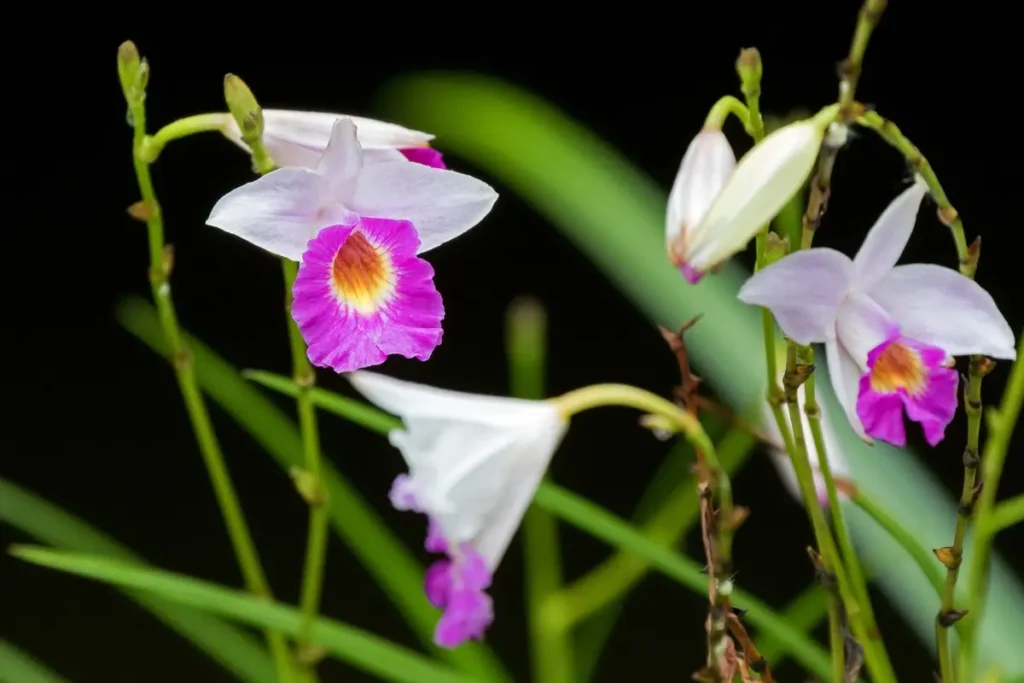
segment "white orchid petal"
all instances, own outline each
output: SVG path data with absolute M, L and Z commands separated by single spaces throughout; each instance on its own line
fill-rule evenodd
M 705 272 L 745 248 L 747 244 L 779 211 L 803 185 L 814 165 L 824 133 L 824 129 L 811 119 L 781 127 L 751 149 L 740 161 L 699 225 L 692 233 L 687 246 L 687 263 L 698 271 Z
M 281 168 L 236 189 L 221 198 L 213 208 L 207 220 L 208 224 L 240 237 L 276 255 L 299 261 L 309 241 L 314 237 L 322 226 L 316 222 L 316 214 L 322 189 L 322 178 L 312 170 L 301 168 Z
M 897 321 L 903 335 L 940 348 L 953 356 L 980 354 L 1002 359 L 1016 359 L 1014 333 L 989 293 L 974 281 L 949 268 L 932 264 L 913 264 L 895 267 L 870 291 L 871 297 Z
M 666 238 L 669 245 L 681 234 L 684 239 L 698 225 L 732 173 L 736 165 L 735 155 L 722 130 L 703 130 L 692 140 L 685 153 L 669 196 L 666 218 Z
M 861 374 L 868 370 L 867 361 L 869 352 L 898 331 L 896 320 L 883 309 L 876 301 L 864 294 L 854 294 L 846 298 L 840 306 L 836 320 L 836 333 L 843 348 L 854 360 Z
M 354 386 L 375 404 L 402 417 L 406 429 L 392 431 L 392 443 L 399 448 L 408 465 L 424 510 L 437 518 L 450 542 L 471 542 L 493 570 L 498 565 L 568 425 L 555 406 L 550 402 L 483 396 L 440 389 L 398 380 L 364 370 L 349 375 Z
M 355 179 L 363 167 L 363 151 L 358 141 L 356 127 L 352 120 L 346 117 L 336 119 L 327 148 L 317 163 L 315 171 L 325 178 L 325 197 L 329 202 L 348 204 L 354 191 Z
M 919 176 L 915 182 L 894 199 L 881 214 L 867 235 L 854 259 L 856 271 L 857 286 L 865 291 L 871 288 L 895 266 L 903 252 L 913 231 L 921 203 L 928 189 Z
M 749 304 L 762 306 L 770 309 L 785 334 L 801 344 L 823 342 L 833 334 L 837 310 L 847 293 L 853 270 L 852 263 L 848 257 L 832 249 L 817 248 L 796 252 L 759 271 L 747 280 L 738 293 L 739 300 Z
M 859 379 L 862 373 L 856 362 L 842 347 L 838 340 L 834 339 L 825 343 L 827 367 L 833 391 L 855 433 L 863 440 L 870 443 L 874 441 L 866 433 L 856 410 L 857 399 L 859 388 Z
M 313 168 L 327 147 L 335 121 L 345 114 L 272 109 L 264 109 L 264 143 L 278 166 L 298 166 Z M 427 146 L 434 136 L 394 124 L 361 117 L 348 116 L 356 125 L 360 143 L 366 151 L 373 150 L 383 152 L 382 156 L 368 155 L 365 164 L 378 163 L 385 159 L 394 161 L 404 159 L 396 149 Z M 243 149 L 247 149 L 236 123 L 229 116 L 225 128 L 225 135 Z
M 403 162 L 379 164 L 365 167 L 357 178 L 355 189 L 349 208 L 365 216 L 407 220 L 413 223 L 421 241 L 419 254 L 428 251 L 462 234 L 480 222 L 490 211 L 498 195 L 489 185 L 473 177 L 452 171 L 432 168 L 420 164 Z

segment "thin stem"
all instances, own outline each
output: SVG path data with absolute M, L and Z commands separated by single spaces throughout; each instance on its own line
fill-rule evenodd
M 709 461 L 717 463 L 714 446 L 696 417 L 684 411 L 669 401 L 648 391 L 628 385 L 620 384 L 596 384 L 571 391 L 552 400 L 566 419 L 577 413 L 593 408 L 605 406 L 617 406 L 632 407 L 644 412 L 662 416 L 679 429 L 693 446 L 701 451 Z
M 995 517 L 1001 507 L 1017 513 L 1018 517 L 1024 517 L 1024 496 L 1019 496 L 997 507 L 995 501 L 1002 472 L 1009 449 L 1010 439 L 1024 403 L 1024 364 L 1019 359 L 1013 366 L 999 408 L 989 412 L 987 440 L 982 461 L 984 485 L 975 507 L 976 519 L 975 535 L 968 574 L 967 597 L 971 613 L 967 619 L 961 639 L 959 669 L 959 678 L 963 681 L 971 680 L 975 665 L 976 643 L 986 604 L 991 547 L 996 533 L 1006 525 L 995 524 Z M 1024 333 L 1019 337 L 1017 355 L 1018 359 L 1024 356 Z
M 532 504 L 525 515 L 522 528 L 525 554 L 525 589 L 530 630 L 533 679 L 539 683 L 574 683 L 576 679 L 575 655 L 572 640 L 571 625 L 559 612 L 563 604 L 551 597 L 559 595 L 563 582 L 557 519 L 551 513 Z M 506 319 L 506 342 L 512 396 L 540 401 L 545 393 L 547 330 L 546 314 L 540 302 L 528 299 L 514 301 L 509 308 Z
M 704 129 L 720 130 L 723 126 L 726 119 L 730 114 L 736 117 L 748 132 L 752 131 L 751 117 L 747 107 L 734 96 L 723 96 L 711 108 L 704 122 Z
M 873 638 L 866 612 L 853 587 L 826 521 L 816 492 L 812 470 L 805 442 L 802 418 L 798 403 L 797 391 L 808 369 L 799 367 L 797 360 L 797 346 L 790 341 L 787 353 L 787 367 L 783 383 L 785 387 L 790 419 L 792 423 L 794 449 L 789 453 L 804 501 L 805 507 L 810 517 L 821 556 L 824 571 L 833 574 L 855 636 L 864 648 L 866 663 L 875 683 L 895 683 L 896 679 L 887 655 L 877 638 Z M 841 619 L 835 609 L 830 609 L 830 627 L 834 632 L 834 619 Z
M 164 126 L 151 136 L 146 137 L 140 153 L 146 162 L 152 164 L 169 142 L 202 132 L 219 132 L 224 133 L 231 126 L 231 116 L 227 113 L 205 113 L 182 118 Z
M 881 17 L 887 5 L 887 0 L 865 0 L 859 13 L 856 27 L 848 56 L 840 65 L 841 77 L 839 91 L 840 116 L 842 120 L 850 120 L 855 93 L 861 73 L 864 55 L 871 36 Z
M 173 268 L 173 252 L 170 245 L 165 245 L 162 213 L 155 192 L 149 165 L 144 155 L 147 142 L 144 92 L 126 93 L 133 130 L 133 164 L 141 198 L 132 213 L 146 222 L 150 256 L 149 277 L 152 293 L 176 377 L 205 466 L 228 532 L 229 538 L 247 589 L 255 595 L 273 601 L 273 596 L 263 570 L 236 492 L 228 471 L 196 378 L 191 355 L 182 338 L 172 297 L 169 279 Z M 279 682 L 292 681 L 290 658 L 284 638 L 279 632 L 267 630 L 265 635 L 274 660 Z
M 300 608 L 302 620 L 297 641 L 300 652 L 309 648 L 312 632 L 320 607 L 328 541 L 328 513 L 325 489 L 322 482 L 321 455 L 315 406 L 311 392 L 315 385 L 315 373 L 307 357 L 306 344 L 291 314 L 292 290 L 297 272 L 297 263 L 282 258 L 286 296 L 286 310 L 294 380 L 299 389 L 297 396 L 297 406 L 304 457 L 304 476 L 308 477 L 308 487 L 299 487 L 309 507 L 309 517 L 306 549 L 300 595 Z M 315 656 L 311 655 L 301 658 L 312 665 Z

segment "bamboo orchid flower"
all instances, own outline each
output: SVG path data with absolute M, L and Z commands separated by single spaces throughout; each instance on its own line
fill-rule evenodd
M 336 120 L 329 145 L 315 168 L 282 167 L 225 195 L 215 206 L 207 222 L 280 256 L 301 262 L 294 285 L 292 313 L 306 342 L 311 362 L 342 373 L 381 363 L 391 353 L 426 361 L 442 338 L 443 301 L 433 284 L 433 268 L 418 255 L 458 236 L 477 224 L 490 210 L 498 195 L 489 185 L 467 175 L 402 161 L 365 165 L 354 122 L 349 119 Z
M 451 649 L 470 639 L 480 639 L 494 618 L 491 599 L 485 592 L 569 424 L 552 402 L 493 397 L 450 391 L 398 380 L 363 370 L 349 376 L 355 388 L 378 406 L 401 417 L 406 428 L 390 432 L 390 441 L 401 453 L 410 471 L 397 477 L 389 494 L 395 509 L 420 512 L 428 516 L 427 551 L 447 555 L 427 569 L 424 589 L 429 600 L 444 612 L 435 630 L 435 643 Z
M 277 166 L 295 166 L 315 168 L 328 145 L 335 122 L 340 118 L 350 118 L 355 124 L 366 164 L 408 160 L 441 169 L 446 169 L 441 153 L 430 147 L 430 142 L 435 136 L 394 124 L 365 118 L 332 113 L 271 109 L 263 109 L 264 128 L 263 142 Z M 223 135 L 243 149 L 249 150 L 233 117 L 227 116 Z
M 855 431 L 866 441 L 875 437 L 899 446 L 905 443 L 903 413 L 922 425 L 927 441 L 934 446 L 941 440 L 956 411 L 958 376 L 952 362 L 955 356 L 979 354 L 1006 359 L 1015 359 L 1014 334 L 990 295 L 974 281 L 949 268 L 928 264 L 895 265 L 908 242 L 922 200 L 928 189 L 919 177 L 880 216 L 853 260 L 832 249 L 818 248 L 795 252 L 755 274 L 740 288 L 739 300 L 769 308 L 785 334 L 800 344 L 824 343 L 833 388 Z
M 826 131 L 835 114 L 833 109 L 827 108 L 813 118 L 791 124 L 777 130 L 751 149 L 732 170 L 726 140 L 698 136 L 685 155 L 669 203 L 666 227 L 669 255 L 689 283 L 694 284 L 707 272 L 723 264 L 746 246 L 801 188 L 813 167 Z

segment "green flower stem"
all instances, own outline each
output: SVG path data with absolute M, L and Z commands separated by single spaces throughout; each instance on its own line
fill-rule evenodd
M 651 562 L 632 553 L 621 551 L 563 589 L 561 599 L 564 605 L 565 617 L 570 623 L 579 623 L 630 591 L 649 571 Z M 666 548 L 675 546 L 683 532 L 691 527 L 699 513 L 699 500 L 693 477 L 687 477 L 643 526 L 642 531 L 645 538 Z M 746 430 L 734 429 L 729 431 L 716 447 L 720 465 L 728 474 L 737 471 L 753 450 L 756 439 Z
M 575 656 L 570 625 L 551 609 L 559 607 L 550 600 L 559 593 L 563 583 L 557 519 L 547 511 L 531 505 L 524 518 L 522 529 L 525 555 L 525 589 L 531 640 L 532 679 L 538 683 L 576 683 Z M 506 316 L 506 342 L 512 395 L 519 398 L 541 400 L 545 393 L 547 319 L 543 306 L 533 299 L 522 299 L 512 302 Z
M 787 353 L 787 367 L 783 382 L 793 430 L 794 449 L 790 454 L 793 466 L 812 525 L 821 556 L 824 571 L 834 576 L 839 594 L 846 609 L 854 635 L 863 647 L 867 666 L 875 683 L 896 683 L 896 678 L 883 645 L 874 634 L 868 606 L 862 605 L 850 577 L 845 568 L 819 502 L 806 446 L 801 414 L 797 398 L 797 392 L 800 385 L 801 369 L 797 362 L 798 346 L 790 341 Z M 833 606 L 830 610 L 830 631 L 837 631 L 834 623 L 838 610 Z M 836 644 L 832 643 L 833 668 L 838 666 L 838 657 L 835 653 Z
M 152 164 L 169 142 L 203 132 L 218 132 L 225 133 L 231 125 L 231 116 L 227 113 L 205 113 L 182 118 L 164 126 L 151 136 L 147 136 L 141 147 L 141 155 L 147 163 Z
M 720 130 L 723 126 L 726 119 L 730 114 L 735 116 L 741 122 L 745 129 L 752 134 L 752 125 L 750 113 L 747 107 L 734 96 L 724 96 L 717 101 L 709 111 L 703 126 L 704 130 Z
M 939 613 L 936 618 L 936 630 L 940 663 L 944 683 L 953 683 L 954 679 L 948 637 L 949 627 L 963 615 L 955 609 L 956 584 L 962 559 L 963 544 L 973 511 L 978 468 L 981 463 L 979 450 L 980 430 L 983 414 L 981 395 L 982 378 L 991 368 L 991 362 L 981 356 L 972 356 L 969 365 L 968 380 L 964 395 L 965 410 L 968 420 L 968 442 L 963 456 L 964 476 L 953 542 L 949 549 L 950 561 L 947 566 L 947 576 Z M 938 207 L 938 217 L 951 231 L 958 256 L 959 270 L 964 276 L 973 279 L 977 268 L 980 251 L 980 238 L 968 247 L 964 228 L 958 213 L 951 203 L 927 159 L 894 123 L 872 111 L 865 112 L 856 119 L 858 123 L 876 132 L 880 137 L 903 155 L 908 165 L 923 179 Z
M 865 0 L 860 10 L 857 23 L 848 56 L 840 65 L 841 76 L 838 102 L 840 106 L 840 118 L 845 121 L 852 119 L 855 93 L 861 73 L 864 55 L 872 34 L 880 19 L 887 5 L 887 0 Z
M 170 351 L 169 355 L 194 433 L 232 544 L 247 589 L 255 595 L 272 601 L 273 596 L 215 434 L 195 373 L 190 352 L 184 343 L 171 293 L 169 280 L 173 266 L 173 250 L 165 244 L 162 212 L 156 197 L 149 164 L 144 156 L 146 144 L 146 115 L 144 85 L 136 88 L 124 88 L 133 130 L 133 163 L 142 200 L 133 211 L 133 215 L 142 218 L 147 226 L 150 259 L 149 278 L 162 329 Z M 290 657 L 283 637 L 278 631 L 267 631 L 265 635 L 274 660 L 279 680 L 283 683 L 292 680 Z M 121 46 L 118 58 L 138 60 L 136 47 L 129 42 Z
M 1019 496 L 996 507 L 995 501 L 1002 472 L 1009 449 L 1011 437 L 1024 403 L 1024 363 L 1020 359 L 1024 353 L 1024 332 L 1019 336 L 1017 354 L 1018 359 L 1014 364 L 998 410 L 990 409 L 988 417 L 988 436 L 982 460 L 984 486 L 975 507 L 976 521 L 973 549 L 969 561 L 969 571 L 967 577 L 967 598 L 970 609 L 961 638 L 959 669 L 959 681 L 971 681 L 975 667 L 976 643 L 986 604 L 990 555 L 995 534 L 1006 525 L 1005 521 L 995 522 L 1001 508 L 1011 511 L 1007 518 L 1011 524 L 1015 513 L 1018 520 L 1024 518 L 1024 496 Z

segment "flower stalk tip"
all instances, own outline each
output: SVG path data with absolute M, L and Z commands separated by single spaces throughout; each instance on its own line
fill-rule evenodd
M 255 97 L 250 89 L 241 78 L 233 74 L 227 74 L 224 79 L 224 95 L 227 106 L 239 127 L 244 141 L 249 143 L 262 137 L 264 125 L 262 111 Z
M 118 48 L 117 61 L 118 74 L 124 97 L 130 106 L 137 105 L 143 98 L 148 81 L 149 73 L 149 66 L 147 61 L 141 57 L 135 44 L 130 40 L 122 43 Z

